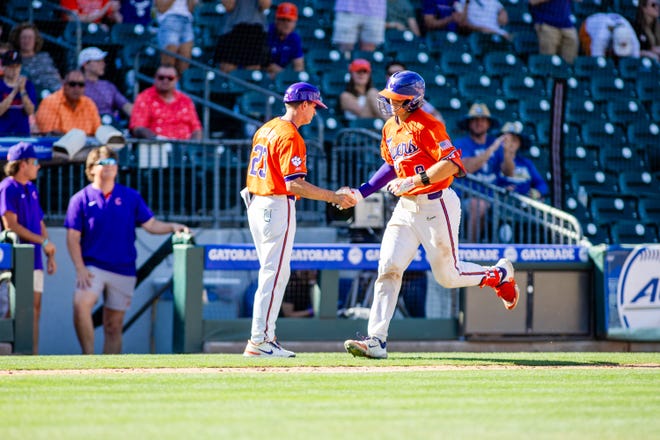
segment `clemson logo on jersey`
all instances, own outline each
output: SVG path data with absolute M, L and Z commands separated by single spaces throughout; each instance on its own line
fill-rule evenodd
M 292 156 L 291 163 L 296 167 L 300 167 L 300 166 L 302 163 L 302 159 L 298 156 L 294 156 L 293 158 Z

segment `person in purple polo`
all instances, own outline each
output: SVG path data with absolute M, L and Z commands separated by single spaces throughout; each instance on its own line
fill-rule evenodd
M 140 226 L 152 234 L 187 233 L 188 229 L 185 225 L 158 221 L 137 191 L 116 183 L 118 169 L 116 152 L 105 145 L 89 151 L 86 161 L 86 176 L 91 183 L 72 196 L 68 206 L 65 224 L 67 231 L 67 247 L 76 271 L 76 287 L 74 295 L 74 325 L 83 354 L 94 354 L 94 329 L 91 312 L 98 299 L 103 296 L 104 354 L 120 354 L 122 347 L 122 326 L 125 313 L 130 305 L 136 282 L 136 227 Z
M 274 77 L 289 65 L 296 72 L 304 71 L 304 56 L 301 37 L 295 30 L 298 18 L 298 10 L 295 4 L 288 2 L 284 2 L 279 5 L 276 11 L 275 20 L 269 27 L 267 38 L 271 58 L 267 70 L 271 77 Z
M 40 167 L 34 147 L 30 143 L 21 142 L 9 148 L 4 170 L 6 177 L 0 183 L 0 215 L 2 219 L 3 228 L 15 232 L 22 243 L 33 244 L 35 249 L 34 264 L 34 274 L 33 353 L 38 354 L 39 328 L 39 322 L 41 310 L 41 301 L 44 283 L 42 248 L 47 257 L 46 269 L 49 274 L 55 273 L 57 266 L 54 258 L 56 250 L 55 245 L 50 242 L 45 224 L 43 219 L 44 215 L 39 202 L 39 196 L 36 186 L 31 182 L 36 179 Z

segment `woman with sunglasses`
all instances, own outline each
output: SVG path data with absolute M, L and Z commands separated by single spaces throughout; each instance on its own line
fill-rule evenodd
M 122 328 L 124 315 L 130 305 L 136 281 L 136 227 L 140 226 L 148 232 L 154 234 L 189 233 L 186 225 L 158 221 L 137 191 L 115 182 L 118 172 L 117 153 L 106 145 L 90 151 L 87 157 L 85 172 L 90 184 L 74 195 L 70 200 L 64 225 L 67 229 L 67 247 L 76 271 L 76 286 L 74 296 L 74 324 L 83 354 L 94 354 L 94 327 L 92 319 L 92 310 L 99 299 L 103 297 L 104 354 L 120 354 L 122 347 Z
M 640 43 L 641 49 L 640 56 L 651 58 L 660 62 L 660 23 L 659 19 L 660 13 L 660 5 L 659 0 L 640 0 L 638 6 L 634 27 Z

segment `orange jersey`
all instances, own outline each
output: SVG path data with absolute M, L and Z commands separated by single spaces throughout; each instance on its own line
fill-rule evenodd
M 278 195 L 294 195 L 287 191 L 285 182 L 301 177 L 305 177 L 307 173 L 306 164 L 306 147 L 303 139 L 299 133 L 297 128 L 292 122 L 283 120 L 279 117 L 271 120 L 258 129 L 253 138 L 253 146 L 248 165 L 246 184 L 250 193 L 261 196 Z
M 403 178 L 416 175 L 424 171 L 440 160 L 450 160 L 460 168 L 460 172 L 464 173 L 464 168 L 460 156 L 460 151 L 454 147 L 447 133 L 444 125 L 432 116 L 420 109 L 411 113 L 405 121 L 397 121 L 397 117 L 391 117 L 384 125 L 382 132 L 381 155 L 387 163 L 394 166 L 397 177 Z M 436 192 L 448 188 L 453 181 L 453 177 L 434 183 L 428 186 L 419 186 L 414 188 L 407 194 L 413 195 Z

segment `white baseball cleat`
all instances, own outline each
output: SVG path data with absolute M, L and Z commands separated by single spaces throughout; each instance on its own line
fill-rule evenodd
M 507 310 L 513 310 L 517 305 L 519 298 L 519 289 L 514 278 L 514 269 L 512 263 L 507 259 L 501 258 L 494 267 L 495 270 L 490 270 L 488 275 L 482 281 L 479 287 L 487 286 L 492 287 L 495 291 L 497 296 L 501 298 Z
M 295 353 L 285 349 L 275 341 L 266 341 L 259 343 L 254 343 L 252 340 L 248 340 L 243 356 L 248 357 L 295 357 Z
M 378 359 L 386 359 L 388 355 L 386 349 L 386 342 L 382 341 L 376 337 L 367 337 L 360 340 L 349 340 L 345 341 L 344 346 L 348 353 L 352 354 L 353 356 L 357 356 Z

